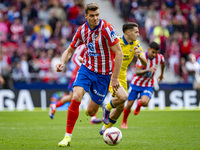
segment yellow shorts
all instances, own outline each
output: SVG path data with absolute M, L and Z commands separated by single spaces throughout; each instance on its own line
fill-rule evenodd
M 123 85 L 123 87 L 127 93 L 127 82 L 126 78 L 122 79 L 124 78 L 119 78 L 119 82 L 122 87 Z M 109 91 L 111 92 L 112 96 L 114 92 L 112 87 L 110 83 Z

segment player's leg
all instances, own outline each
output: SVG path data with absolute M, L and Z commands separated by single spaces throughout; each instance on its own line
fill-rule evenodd
M 128 128 L 127 123 L 127 119 L 131 111 L 131 108 L 134 102 L 135 101 L 128 100 L 126 106 L 124 108 L 123 113 L 123 117 L 121 125 L 121 128 L 126 129 Z
M 63 105 L 68 102 L 71 102 L 72 96 L 72 91 L 70 91 L 68 96 L 67 94 L 62 97 L 56 104 L 56 108 L 57 108 Z
M 102 119 L 98 119 L 96 116 L 97 113 L 99 109 L 99 105 L 93 101 L 92 102 L 91 97 L 88 104 L 88 107 L 86 111 L 86 115 L 91 116 L 90 123 L 91 124 L 97 124 L 102 122 Z
M 120 84 L 122 84 L 122 86 L 121 86 L 117 89 L 118 90 L 114 92 L 112 88 L 113 87 L 109 87 L 109 89 L 113 96 L 115 96 L 105 107 L 104 111 L 103 112 L 103 120 L 105 124 L 108 124 L 109 122 L 109 117 L 111 109 L 115 108 L 122 104 L 123 106 L 123 103 L 127 100 L 128 96 L 127 91 L 126 93 L 127 89 L 127 84 L 126 80 L 124 81 L 125 80 L 120 80 Z
M 56 112 L 56 109 L 61 106 L 68 102 L 70 102 L 72 97 L 72 92 L 70 91 L 69 95 L 65 94 L 61 99 L 56 102 L 56 104 L 52 104 L 50 105 L 49 114 L 50 118 L 53 119 Z
M 134 103 L 134 102 L 137 98 L 138 94 L 139 94 L 140 90 L 139 88 L 135 87 L 135 85 L 131 84 L 128 91 L 129 94 L 127 103 L 124 109 L 123 113 L 123 117 L 121 125 L 121 128 L 128 128 L 127 124 L 127 120 L 129 115 L 131 111 L 131 108 Z
M 84 88 L 77 86 L 76 85 L 73 89 L 73 94 L 72 98 L 71 103 L 69 106 L 67 116 L 67 120 L 66 131 L 64 139 L 60 142 L 59 141 L 58 146 L 63 146 L 61 147 L 69 146 L 71 142 L 72 134 L 72 132 L 74 128 L 77 118 L 78 120 L 79 112 L 79 106 L 81 102 L 83 95 L 84 97 L 85 92 Z
M 86 92 L 88 92 L 92 83 L 89 70 L 86 67 L 82 66 L 80 68 L 73 86 L 73 94 L 71 102 L 68 109 L 67 118 L 66 131 L 64 139 L 60 142 L 57 144 L 60 146 L 67 146 L 70 144 L 72 135 L 72 132 L 77 119 L 78 119 L 79 113 L 79 106 L 83 97 Z
M 141 106 L 142 106 L 146 107 L 148 104 L 152 96 L 153 92 L 153 88 L 151 87 L 140 87 L 143 89 L 140 95 L 141 99 L 139 99 L 135 110 L 134 109 L 134 114 L 137 115 L 140 111 Z
M 109 123 L 108 124 L 104 124 L 101 129 L 99 133 L 101 134 L 99 135 L 102 135 L 104 131 L 108 128 L 113 126 L 116 122 L 119 117 L 123 111 L 124 107 L 124 103 L 123 103 L 119 105 L 114 109 L 113 109 L 109 116 Z

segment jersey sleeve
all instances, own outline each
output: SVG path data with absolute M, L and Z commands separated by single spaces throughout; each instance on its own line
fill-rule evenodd
M 159 54 L 161 59 L 160 62 L 160 64 L 164 64 L 165 60 L 163 55 L 161 54 Z
M 73 49 L 76 49 L 79 45 L 83 44 L 83 42 L 81 36 L 81 27 L 79 27 L 76 32 L 74 36 L 70 45 Z
M 112 46 L 119 42 L 119 40 L 113 27 L 111 27 L 113 26 L 109 24 L 105 29 L 104 31 L 104 35 L 108 42 L 109 46 Z
M 77 48 L 75 52 L 72 57 L 73 62 L 78 66 L 79 66 L 80 68 L 81 64 L 78 58 L 79 56 L 83 57 L 85 50 L 85 45 L 81 45 L 78 47 Z

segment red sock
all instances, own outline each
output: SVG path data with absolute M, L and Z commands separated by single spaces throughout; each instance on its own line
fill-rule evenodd
M 67 117 L 66 134 L 67 133 L 72 134 L 73 129 L 77 119 L 78 119 L 79 113 L 79 106 L 81 103 L 72 99 L 71 102 L 71 104 L 69 105 Z
M 98 112 L 99 109 L 98 109 L 95 115 L 93 116 L 96 116 Z
M 132 110 L 127 110 L 125 107 L 123 113 L 123 118 L 122 122 L 125 122 L 126 124 L 127 120 L 127 119 L 131 111 Z
M 138 103 L 137 105 L 141 107 L 142 106 L 141 99 L 140 100 L 139 98 Z
M 56 108 L 62 106 L 64 104 L 60 99 L 56 104 Z

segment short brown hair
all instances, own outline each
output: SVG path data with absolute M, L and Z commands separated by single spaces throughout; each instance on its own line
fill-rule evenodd
M 138 24 L 137 23 L 127 22 L 129 23 L 125 23 L 122 28 L 124 34 L 128 29 L 134 29 L 132 28 L 137 27 L 138 29 Z
M 87 14 L 89 10 L 94 11 L 95 11 L 100 8 L 99 7 L 97 4 L 97 3 L 92 2 L 94 3 L 88 3 L 85 7 L 85 14 Z

